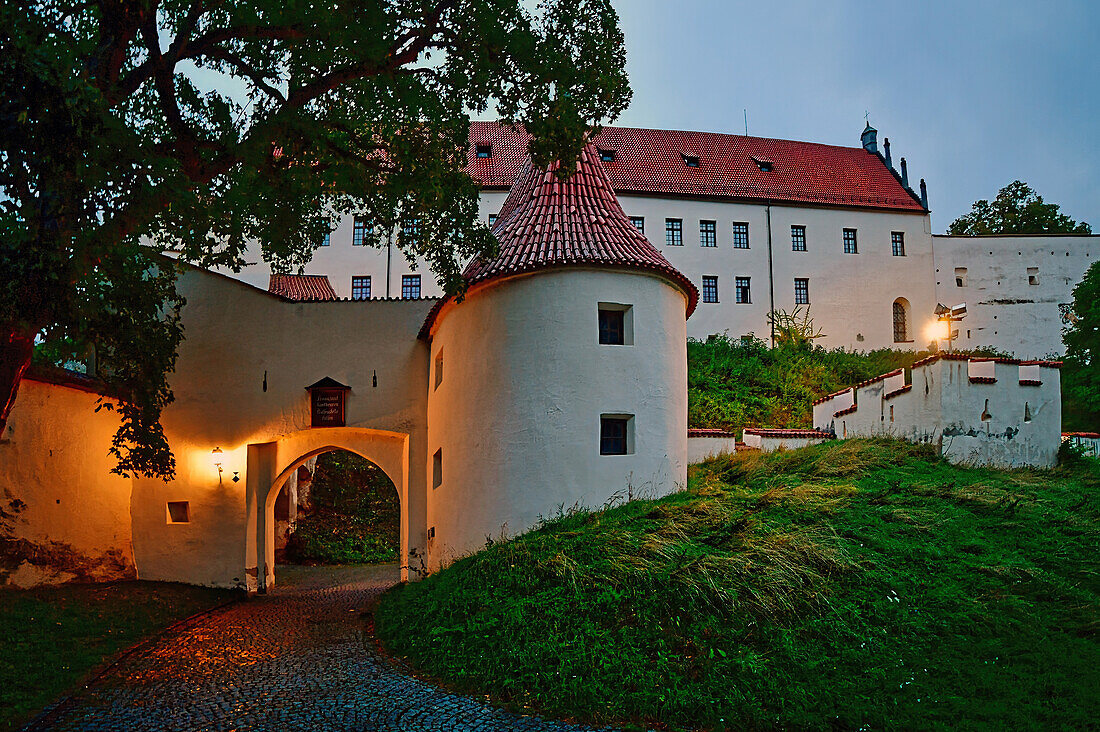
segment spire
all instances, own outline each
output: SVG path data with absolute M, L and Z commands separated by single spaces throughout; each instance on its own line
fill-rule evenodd
M 878 153 L 877 138 L 877 130 L 870 125 L 868 121 L 862 134 L 861 135 L 861 143 L 863 148 L 869 152 L 874 153 Z
M 694 310 L 698 297 L 696 288 L 687 277 L 674 268 L 625 215 L 594 147 L 590 142 L 582 151 L 575 172 L 563 181 L 555 174 L 561 163 L 554 163 L 547 169 L 535 169 L 529 160 L 506 199 L 493 230 L 500 244 L 499 255 L 491 260 L 472 262 L 464 274 L 469 284 L 543 268 L 565 266 L 609 266 L 640 269 L 661 275 L 681 288 L 688 297 L 688 315 Z

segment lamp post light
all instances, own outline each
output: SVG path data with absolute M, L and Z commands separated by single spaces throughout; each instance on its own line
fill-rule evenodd
M 959 332 L 952 329 L 952 324 L 961 320 L 966 316 L 967 308 L 965 303 L 960 304 L 950 308 L 942 304 L 937 304 L 935 314 L 940 322 L 945 322 L 947 331 L 947 351 L 952 352 L 952 343 L 958 336 Z
M 211 453 L 211 459 L 213 466 L 217 469 L 219 477 L 219 483 L 221 482 L 223 470 L 222 466 L 223 458 L 223 452 L 220 447 L 215 447 Z

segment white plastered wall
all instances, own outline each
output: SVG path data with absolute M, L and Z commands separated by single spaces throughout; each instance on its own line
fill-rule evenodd
M 696 464 L 722 454 L 734 454 L 736 450 L 736 438 L 732 436 L 728 437 L 693 437 L 689 436 L 687 441 L 688 447 L 688 464 Z
M 57 562 L 26 563 L 10 567 L 0 566 L 0 584 L 11 583 L 20 586 L 73 579 L 117 580 L 135 577 L 130 515 L 131 480 L 111 473 L 116 461 L 107 453 L 119 423 L 115 411 L 94 412 L 99 395 L 81 389 L 24 378 L 0 445 L 0 499 L 8 511 L 14 498 L 27 504 L 10 522 L 11 538 L 24 540 L 47 553 L 55 553 Z M 66 545 L 69 551 L 59 552 L 55 542 Z
M 663 495 L 685 485 L 687 457 L 687 374 L 684 293 L 662 279 L 636 272 L 568 268 L 543 271 L 489 284 L 441 313 L 431 344 L 433 370 L 439 352 L 443 352 L 443 379 L 436 388 L 434 374 L 428 390 L 428 457 L 441 450 L 442 482 L 430 489 L 428 522 L 436 531 L 430 554 L 436 566 L 484 546 L 488 537 L 519 533 L 558 511 L 575 505 L 597 507 L 616 496 Z M 598 344 L 597 309 L 600 302 L 627 304 L 633 308 L 633 346 L 614 346 Z M 600 455 L 600 415 L 634 415 L 633 455 Z

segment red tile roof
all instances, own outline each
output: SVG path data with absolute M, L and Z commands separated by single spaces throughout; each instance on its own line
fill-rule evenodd
M 912 390 L 912 384 L 907 384 L 893 391 L 886 393 L 883 397 L 884 400 L 889 400 L 895 397 L 899 396 Z
M 336 300 L 337 296 L 326 275 L 282 275 L 274 274 L 270 276 L 269 287 L 269 292 L 295 301 L 321 301 Z
M 723 438 L 725 437 L 732 438 L 736 437 L 735 433 L 727 430 L 715 428 L 688 428 L 688 438 L 706 437 Z
M 1062 435 L 1064 437 L 1076 437 L 1092 439 L 1096 439 L 1100 438 L 1100 433 L 1096 432 L 1063 432 Z
M 698 303 L 698 291 L 694 284 L 668 261 L 630 221 L 622 209 L 594 147 L 590 143 L 582 152 L 575 172 L 564 182 L 555 175 L 560 163 L 554 163 L 547 169 L 536 169 L 528 162 L 506 198 L 493 230 L 500 244 L 499 254 L 491 260 L 477 259 L 470 263 L 463 275 L 470 286 L 498 278 L 550 268 L 568 266 L 629 268 L 650 272 L 661 276 L 678 286 L 687 297 L 686 315 L 690 316 Z M 430 312 L 421 331 L 421 337 L 426 337 L 444 304 L 444 299 Z
M 834 412 L 834 417 L 838 417 L 842 416 L 856 412 L 857 408 L 857 404 L 853 404 L 845 409 Z
M 614 160 L 602 163 L 617 194 L 656 194 L 683 197 L 704 197 L 741 200 L 764 200 L 920 212 L 924 210 L 916 196 L 902 186 L 898 177 L 884 165 L 882 158 L 859 147 L 847 147 L 728 134 L 615 127 L 608 126 L 591 140 L 598 150 L 614 150 Z M 486 188 L 508 188 L 521 176 L 527 157 L 528 133 L 492 122 L 472 122 L 467 171 Z M 477 158 L 477 145 L 492 145 L 491 158 Z M 685 165 L 684 156 L 699 157 L 698 168 Z M 772 170 L 763 172 L 756 161 L 772 162 Z
M 1026 379 L 1019 379 L 1019 386 L 1042 386 L 1042 380 Z
M 763 437 L 776 438 L 819 438 L 826 439 L 834 437 L 831 433 L 825 431 L 813 429 L 778 429 L 756 428 L 746 428 L 743 434 L 751 434 Z

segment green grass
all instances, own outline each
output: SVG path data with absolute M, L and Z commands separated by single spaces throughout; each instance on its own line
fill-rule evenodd
M 364 564 L 394 561 L 399 558 L 399 530 L 400 506 L 396 488 L 382 470 L 364 458 L 346 451 L 335 451 L 319 456 L 314 476 L 311 495 L 312 512 L 298 517 L 296 530 L 290 537 L 287 549 L 287 558 L 294 562 L 328 564 Z
M 1100 467 L 1084 459 L 1050 472 L 953 468 L 920 446 L 882 440 L 835 442 L 788 453 L 728 455 L 692 469 L 688 490 L 656 501 L 640 501 L 607 510 L 563 516 L 519 538 L 487 548 L 418 583 L 399 587 L 384 596 L 376 612 L 377 630 L 387 647 L 427 674 L 465 692 L 487 693 L 508 706 L 589 721 L 683 729 L 858 728 L 1085 728 L 1100 719 L 1100 524 Z
M 4 589 L 0 594 L 0 729 L 16 729 L 52 701 L 73 690 L 89 672 L 112 656 L 180 619 L 214 606 L 235 596 L 235 592 L 168 583 L 138 582 L 121 582 L 96 585 L 66 585 L 25 590 Z

